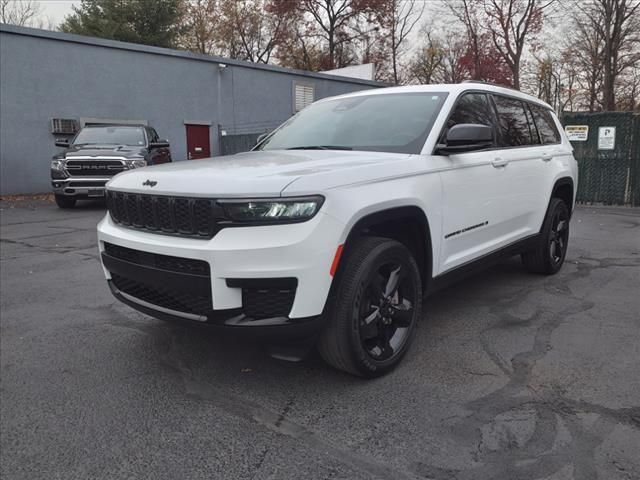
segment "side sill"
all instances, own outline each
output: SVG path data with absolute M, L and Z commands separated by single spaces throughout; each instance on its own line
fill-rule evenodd
M 491 252 L 445 272 L 435 277 L 433 277 L 427 288 L 426 295 L 430 295 L 459 281 L 483 270 L 505 259 L 536 247 L 539 243 L 541 236 L 539 233 L 527 237 L 504 247 L 496 251 Z

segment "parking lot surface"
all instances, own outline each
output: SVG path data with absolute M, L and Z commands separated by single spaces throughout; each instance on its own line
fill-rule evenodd
M 527 275 L 515 258 L 426 299 L 425 314 L 410 352 L 398 369 L 384 378 L 367 382 L 328 368 L 317 356 L 296 365 L 271 359 L 257 343 L 151 319 L 113 300 L 104 280 L 97 253 L 95 227 L 105 210 L 100 204 L 86 204 L 65 212 L 46 202 L 1 203 L 1 214 L 0 457 L 2 479 L 106 479 L 135 478 L 172 479 L 554 479 L 640 479 L 640 209 L 579 207 L 573 218 L 567 263 L 556 277 Z

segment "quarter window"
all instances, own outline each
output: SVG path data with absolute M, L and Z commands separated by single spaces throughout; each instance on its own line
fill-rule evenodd
M 501 147 L 512 147 L 529 145 L 533 144 L 532 138 L 523 102 L 516 99 L 500 96 L 494 96 L 501 135 Z
M 530 105 L 533 118 L 543 144 L 555 144 L 560 143 L 560 134 L 549 110 L 537 105 Z

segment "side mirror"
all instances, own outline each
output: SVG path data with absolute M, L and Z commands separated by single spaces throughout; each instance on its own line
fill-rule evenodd
M 476 124 L 457 124 L 450 128 L 447 132 L 445 144 L 438 144 L 437 149 L 438 153 L 446 155 L 480 150 L 493 147 L 493 128 L 486 125 Z
M 69 148 L 70 144 L 68 139 L 61 138 L 57 138 L 55 141 L 55 146 L 59 147 L 68 148 Z
M 166 148 L 170 147 L 170 144 L 168 140 L 164 139 L 159 139 L 158 141 L 149 143 L 149 147 L 150 149 L 157 148 Z

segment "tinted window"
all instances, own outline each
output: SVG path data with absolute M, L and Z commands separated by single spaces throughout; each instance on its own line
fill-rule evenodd
M 560 143 L 560 135 L 555 123 L 553 120 L 551 112 L 547 109 L 536 105 L 530 105 L 531 111 L 533 115 L 534 121 L 543 144 L 551 144 Z
M 540 135 L 539 137 L 538 131 L 532 117 L 532 114 L 528 104 L 525 102 L 524 104 L 530 133 L 533 144 L 541 144 Z
M 154 128 L 148 128 L 147 131 L 149 139 L 149 142 L 157 142 L 159 138 Z
M 462 96 L 458 101 L 447 123 L 447 129 L 457 124 L 481 124 L 493 127 L 493 115 L 486 95 L 478 93 L 469 93 Z
M 327 148 L 404 153 L 416 153 L 420 152 L 447 95 L 446 93 L 427 92 L 423 93 L 392 93 L 360 95 L 318 102 L 310 105 L 287 122 L 263 142 L 259 148 L 266 150 L 284 149 Z
M 523 102 L 519 100 L 500 96 L 493 96 L 496 105 L 501 136 L 501 146 L 505 147 L 529 145 L 533 143 Z

